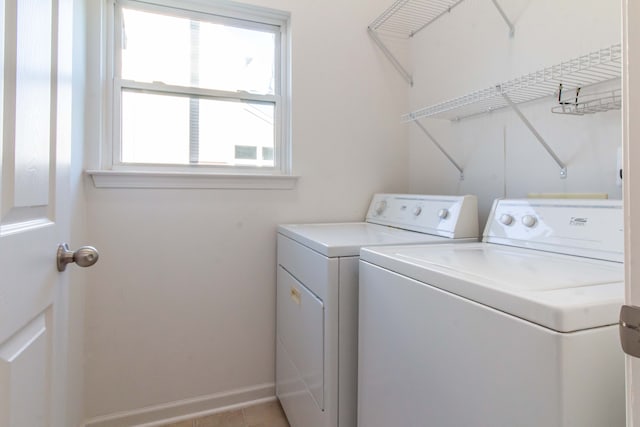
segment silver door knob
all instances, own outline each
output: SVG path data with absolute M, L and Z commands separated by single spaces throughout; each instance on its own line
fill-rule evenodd
M 57 268 L 59 272 L 65 271 L 67 264 L 75 262 L 79 267 L 88 267 L 94 265 L 98 260 L 99 256 L 98 252 L 94 247 L 88 246 L 84 246 L 75 251 L 71 251 L 67 243 L 63 243 L 58 246 L 57 255 Z

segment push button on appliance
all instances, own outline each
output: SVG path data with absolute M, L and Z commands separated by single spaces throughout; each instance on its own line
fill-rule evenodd
M 513 216 L 512 216 L 508 214 L 502 214 L 499 219 L 499 220 L 502 224 L 507 225 L 507 226 L 512 224 L 514 219 Z
M 381 201 L 376 204 L 376 205 L 374 210 L 376 215 L 380 215 L 386 210 L 387 206 L 387 202 L 384 200 Z
M 532 215 L 526 215 L 522 217 L 522 224 L 526 227 L 530 228 L 536 225 L 537 221 L 536 217 Z

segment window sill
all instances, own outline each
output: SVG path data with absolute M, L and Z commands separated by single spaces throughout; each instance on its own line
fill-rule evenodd
M 211 174 L 199 173 L 120 171 L 105 170 L 87 170 L 86 174 L 90 175 L 96 188 L 145 188 L 168 189 L 253 189 L 286 190 L 295 188 L 299 176 L 272 175 L 236 174 Z

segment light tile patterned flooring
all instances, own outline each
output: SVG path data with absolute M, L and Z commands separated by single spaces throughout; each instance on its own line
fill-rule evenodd
M 166 425 L 162 427 L 289 427 L 289 424 L 278 401 L 274 401 L 239 409 L 215 414 L 199 418 Z

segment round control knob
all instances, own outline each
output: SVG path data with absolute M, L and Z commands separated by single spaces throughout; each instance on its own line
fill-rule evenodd
M 526 215 L 522 217 L 522 224 L 529 228 L 533 227 L 536 223 L 537 222 L 536 218 L 532 215 Z
M 441 219 L 446 219 L 449 214 L 449 213 L 448 209 L 443 208 L 438 211 L 438 217 Z
M 419 216 L 421 214 L 422 210 L 423 209 L 419 206 L 418 206 L 414 208 L 413 213 L 414 216 Z
M 502 224 L 507 225 L 507 226 L 512 224 L 514 219 L 512 215 L 506 214 L 502 214 L 499 219 L 499 220 Z
M 377 203 L 374 210 L 376 215 L 380 215 L 384 212 L 387 207 L 387 202 L 384 200 L 382 200 Z

